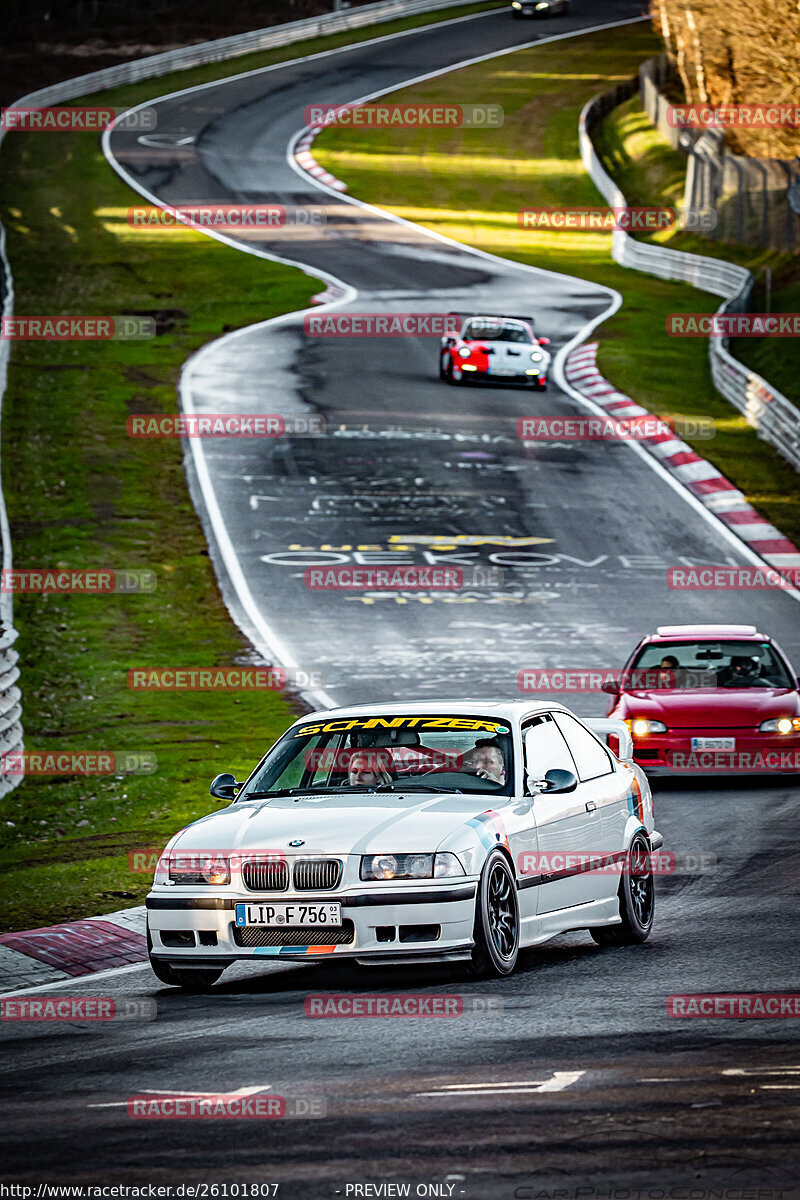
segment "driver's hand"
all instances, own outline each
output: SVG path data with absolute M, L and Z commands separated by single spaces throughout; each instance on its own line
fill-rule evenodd
M 477 776 L 485 780 L 491 781 L 500 784 L 503 782 L 502 778 L 499 778 L 484 768 L 477 768 L 475 772 Z

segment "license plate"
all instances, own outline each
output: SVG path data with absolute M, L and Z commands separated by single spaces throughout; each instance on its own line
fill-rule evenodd
M 693 737 L 691 740 L 691 750 L 731 751 L 735 750 L 736 740 L 734 737 Z
M 304 926 L 342 926 L 341 905 L 337 903 L 311 904 L 296 903 L 284 904 L 237 903 L 235 909 L 235 922 L 237 926 L 293 927 Z
M 513 376 L 520 373 L 517 369 L 501 367 L 490 367 L 490 374 L 501 376 Z

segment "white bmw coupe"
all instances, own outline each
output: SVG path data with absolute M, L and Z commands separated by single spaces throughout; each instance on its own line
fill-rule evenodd
M 568 930 L 587 929 L 598 944 L 634 944 L 649 937 L 654 915 L 652 856 L 663 843 L 654 826 L 652 797 L 643 771 L 634 763 L 628 726 L 618 720 L 581 720 L 561 705 L 534 700 L 490 701 L 445 700 L 422 703 L 388 703 L 319 712 L 294 722 L 242 784 L 226 773 L 215 778 L 210 794 L 230 803 L 179 832 L 162 852 L 147 903 L 150 964 L 161 982 L 198 990 L 213 985 L 231 962 L 263 956 L 291 961 L 350 959 L 361 965 L 461 961 L 472 974 L 504 976 L 513 972 L 520 951 Z M 616 754 L 605 742 L 616 739 Z

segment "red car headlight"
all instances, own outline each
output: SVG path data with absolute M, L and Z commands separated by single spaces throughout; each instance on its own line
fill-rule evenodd
M 667 727 L 662 721 L 648 718 L 630 718 L 625 721 L 634 736 L 642 737 L 655 733 L 663 733 L 667 732 Z
M 762 722 L 759 727 L 760 732 L 775 733 L 786 735 L 795 732 L 800 732 L 800 718 L 786 717 L 768 719 Z

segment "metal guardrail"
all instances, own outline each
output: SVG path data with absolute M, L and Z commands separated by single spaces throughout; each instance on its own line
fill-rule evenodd
M 29 93 L 15 102 L 17 106 L 31 106 L 57 103 L 79 96 L 89 95 L 99 90 L 152 78 L 202 65 L 229 60 L 247 54 L 288 45 L 315 37 L 350 31 L 400 18 L 443 9 L 464 7 L 476 0 L 379 0 L 375 3 L 283 24 L 168 51 L 94 71 Z
M 743 414 L 748 422 L 787 459 L 796 470 L 800 470 L 800 412 L 791 401 L 756 373 L 729 354 L 727 338 L 709 337 L 709 354 L 712 379 L 718 391 Z M 661 278 L 681 281 L 723 298 L 718 314 L 748 311 L 754 278 L 747 269 L 721 259 L 706 257 L 638 241 L 623 230 L 615 229 L 612 236 L 612 257 L 620 265 L 653 274 Z M 617 105 L 635 94 L 639 80 L 633 79 L 589 101 L 581 112 L 579 126 L 580 151 L 584 167 L 609 205 L 613 207 L 626 207 L 625 197 L 603 166 L 593 144 L 591 132 L 600 120 Z
M 13 626 L 13 594 L 0 592 L 0 755 L 23 749 L 23 735 L 21 721 L 21 693 L 17 683 L 19 677 L 18 654 L 13 647 L 18 635 Z M 7 317 L 13 312 L 13 288 L 5 250 L 5 232 L 0 224 L 0 314 Z M 0 483 L 0 541 L 2 545 L 2 568 L 9 571 L 12 566 L 12 550 L 8 520 L 2 488 Z M 4 395 L 7 373 L 10 342 L 0 338 L 0 401 Z M 18 785 L 23 776 L 0 773 L 0 798 Z

